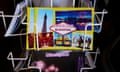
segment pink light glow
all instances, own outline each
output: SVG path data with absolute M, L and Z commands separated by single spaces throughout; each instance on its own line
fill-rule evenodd
M 59 68 L 57 67 L 53 64 L 51 65 L 46 69 L 45 68 L 45 72 L 52 72 L 50 71 L 55 72 L 59 72 Z
M 35 61 L 36 67 L 43 69 L 47 66 L 46 65 L 44 61 L 41 60 L 36 62 Z
M 44 56 L 49 57 L 66 57 L 70 55 L 69 53 L 46 53 L 46 55 Z

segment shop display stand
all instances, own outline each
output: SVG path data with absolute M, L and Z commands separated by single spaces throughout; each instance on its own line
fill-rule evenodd
M 13 26 L 17 27 L 17 25 L 19 26 L 20 24 L 16 24 L 17 19 L 19 21 L 20 21 L 21 24 L 25 25 L 28 23 L 26 21 L 25 23 L 26 15 L 26 11 L 23 11 L 23 9 L 28 7 L 29 5 L 29 7 L 32 6 L 32 1 L 30 0 L 26 0 L 22 2 L 18 4 L 17 3 L 16 9 L 14 15 L 7 15 L 3 13 L 5 12 L 1 11 L 0 12 L 1 15 L 0 16 L 3 20 L 4 27 L 6 31 L 5 36 L 5 37 L 16 36 L 26 35 L 28 33 L 14 34 L 13 35 L 14 29 L 13 27 L 15 27 Z M 8 57 L 7 55 L 7 59 L 11 61 L 12 63 L 13 70 L 16 71 L 24 70 L 29 69 L 38 69 L 37 67 L 31 66 L 30 65 L 31 58 L 32 56 L 30 51 L 24 51 L 25 53 L 24 52 L 24 57 L 22 57 L 14 58 L 14 56 L 12 52 L 9 52 Z M 84 47 L 82 51 L 86 54 L 85 55 L 86 59 L 89 66 L 90 67 L 82 67 L 80 70 L 80 72 L 86 71 L 90 69 L 94 69 L 96 67 L 95 63 L 96 64 L 98 54 L 100 54 L 99 47 L 98 49 L 97 47 L 95 52 L 87 50 Z M 104 8 L 103 11 L 98 12 L 97 13 L 95 9 L 95 14 L 95 15 L 97 19 L 97 21 L 94 25 L 93 23 L 93 26 L 99 26 L 99 31 L 98 29 L 97 33 L 100 33 L 102 29 L 102 26 L 104 15 L 108 13 L 107 12 Z M 7 30 L 6 22 L 6 18 L 12 18 L 10 24 L 10 25 Z M 22 67 L 22 64 L 26 61 L 28 62 L 27 67 L 27 68 Z M 88 25 L 89 26 L 91 26 L 91 24 L 87 24 L 85 27 L 85 33 L 84 37 L 86 37 L 86 33 Z M 86 7 L 93 7 L 95 8 L 96 4 L 96 0 L 94 0 L 94 2 L 92 6 L 89 5 L 89 6 Z M 51 0 L 51 2 L 50 7 L 53 8 L 53 0 Z M 75 0 L 73 0 L 73 4 L 72 5 L 74 9 L 75 6 Z M 84 5 L 82 4 L 80 5 L 77 6 L 79 7 L 84 7 Z M 93 60 L 92 54 L 96 55 L 95 56 Z M 84 0 L 80 0 L 78 1 L 82 3 L 83 3 L 82 1 Z M 19 61 L 19 63 L 17 64 L 14 62 Z M 41 72 L 41 69 L 39 69 L 39 72 Z M 85 38 L 84 40 L 84 45 L 85 43 Z M 100 17 L 97 15 L 101 15 Z M 86 1 L 88 0 L 85 0 Z

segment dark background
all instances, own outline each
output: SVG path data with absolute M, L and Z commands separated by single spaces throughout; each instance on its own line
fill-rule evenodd
M 118 9 L 119 5 L 115 0 L 109 0 L 108 4 L 104 4 L 106 3 L 102 0 L 98 0 L 96 9 L 101 10 L 104 8 L 106 8 L 108 12 L 107 16 L 106 14 L 104 18 L 103 27 L 101 33 L 97 34 L 98 33 L 95 33 L 94 40 L 94 46 L 95 48 L 98 47 L 100 48 L 101 53 L 97 60 L 96 66 L 98 66 L 94 69 L 90 71 L 92 72 L 120 72 L 119 67 L 120 60 L 119 59 L 120 55 L 119 57 L 120 38 L 119 35 L 120 37 L 119 26 L 119 12 L 118 14 L 119 7 Z M 15 57 L 19 57 L 21 53 L 22 50 L 20 46 L 20 40 L 19 38 L 21 37 L 9 37 L 5 38 L 4 36 L 5 32 L 5 30 L 3 26 L 2 18 L 0 18 L 0 66 L 2 70 L 0 71 L 5 72 L 13 72 L 11 61 L 9 61 L 7 60 L 7 56 L 10 51 L 12 51 Z M 14 13 L 15 8 L 16 4 L 20 2 L 22 0 L 16 0 L 14 4 L 14 0 L 1 0 L 0 5 L 0 11 L 4 11 L 4 14 L 13 15 Z M 7 27 L 9 26 L 9 22 L 12 20 L 10 18 L 6 19 L 7 21 Z

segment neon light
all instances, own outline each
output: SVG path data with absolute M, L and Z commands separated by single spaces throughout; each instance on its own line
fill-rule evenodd
M 64 52 L 66 53 L 46 53 L 45 56 L 48 57 L 67 57 L 71 55 L 67 52 L 68 53 Z

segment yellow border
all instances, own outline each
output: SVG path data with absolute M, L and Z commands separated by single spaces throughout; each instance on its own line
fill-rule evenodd
M 70 10 L 70 11 L 74 10 L 72 11 L 77 10 L 82 10 L 80 11 L 85 10 L 91 10 L 92 16 L 92 27 L 91 34 L 95 33 L 94 32 L 94 8 L 40 8 L 44 10 L 44 9 L 47 10 L 45 9 L 49 10 L 53 10 L 54 11 L 53 22 L 55 25 L 55 20 L 54 22 L 55 16 L 55 11 L 67 11 Z M 42 48 L 37 49 L 36 44 L 36 38 L 35 40 L 36 36 L 34 36 L 34 40 L 35 38 L 34 43 L 34 48 L 28 48 L 28 37 L 27 35 L 27 40 L 25 41 L 27 41 L 26 45 L 27 43 L 26 48 L 28 50 L 82 50 L 82 48 L 72 47 L 56 46 L 52 47 Z M 37 15 L 39 7 L 34 7 L 34 12 L 35 10 L 34 14 L 35 12 L 34 16 L 35 14 L 34 18 L 35 16 L 34 20 L 34 24 L 35 22 L 34 27 L 34 34 L 36 34 L 36 29 Z M 30 15 L 29 17 L 30 13 L 30 9 L 32 8 L 28 7 L 27 10 L 27 14 L 28 18 L 27 21 L 29 25 Z M 90 49 L 88 50 L 93 50 L 93 41 L 92 39 L 92 43 L 91 41 L 92 48 L 91 46 Z M 28 32 L 28 24 L 27 26 L 27 34 Z M 95 38 L 93 37 L 94 35 L 92 37 L 92 38 L 93 39 Z M 87 50 L 89 49 L 84 49 Z M 87 33 L 87 32 L 86 31 L 86 33 Z M 53 34 L 54 34 L 54 33 L 53 32 Z
M 94 15 L 95 17 L 94 11 L 95 11 L 93 7 L 92 10 L 92 35 L 93 33 L 92 38 L 93 39 L 91 43 L 92 44 L 92 48 L 91 46 L 90 50 L 93 50 L 93 46 L 94 34 Z
M 41 48 L 38 49 L 41 50 L 82 50 L 82 48 L 73 47 L 69 47 L 59 46 L 55 46 L 53 47 Z
M 28 32 L 29 26 L 27 26 L 31 23 L 29 22 L 30 20 L 30 16 L 29 18 L 30 12 L 30 8 L 27 8 L 27 25 L 26 29 L 27 33 L 26 38 L 26 50 L 30 49 L 27 47 L 29 47 L 28 44 Z

